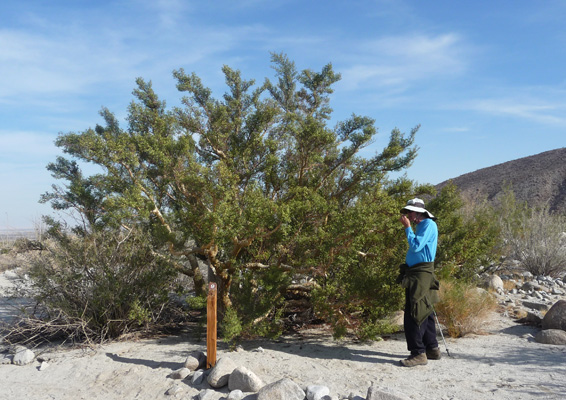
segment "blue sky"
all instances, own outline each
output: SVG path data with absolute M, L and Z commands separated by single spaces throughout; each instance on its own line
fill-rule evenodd
M 50 206 L 38 204 L 39 196 L 56 183 L 44 167 L 61 152 L 52 144 L 60 132 L 79 132 L 102 122 L 99 111 L 105 105 L 123 122 L 137 76 L 151 81 L 159 96 L 173 106 L 179 98 L 171 71 L 181 68 L 198 74 L 219 98 L 225 87 L 221 68 L 223 64 L 240 70 L 245 78 L 262 82 L 265 77 L 273 78 L 269 52 L 285 52 L 298 68 L 319 70 L 330 61 L 342 77 L 332 97 L 333 125 L 354 113 L 374 117 L 380 133 L 368 156 L 383 148 L 393 127 L 407 132 L 420 123 L 416 141 L 421 151 L 407 174 L 410 179 L 434 184 L 485 167 L 565 146 L 566 124 L 566 2 L 560 0 L 537 2 L 531 0 L 458 2 L 453 0 L 296 1 L 292 0 L 188 1 L 176 0 L 64 1 L 6 0 L 0 3 L 0 188 L 0 228 L 33 228 L 43 215 L 52 214 Z

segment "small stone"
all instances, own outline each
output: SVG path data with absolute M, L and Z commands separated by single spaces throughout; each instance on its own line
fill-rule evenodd
M 205 375 L 204 370 L 198 370 L 194 372 L 191 379 L 191 383 L 194 385 L 199 385 L 203 382 Z
M 201 400 L 212 400 L 216 398 L 217 396 L 216 391 L 211 389 L 207 389 L 202 391 L 198 394 L 198 399 Z
M 21 350 L 16 352 L 13 358 L 13 364 L 18 365 L 26 365 L 30 363 L 35 359 L 35 355 L 31 350 L 27 349 L 23 350 Z
M 169 377 L 172 379 L 184 379 L 188 376 L 189 376 L 191 372 L 190 369 L 186 368 L 181 368 L 177 370 L 176 370 L 171 373 Z
M 0 365 L 12 364 L 13 360 L 13 355 L 7 354 L 2 354 L 4 355 L 0 355 Z
M 183 390 L 181 386 L 178 385 L 174 385 L 174 386 L 168 389 L 165 393 L 165 395 L 170 396 L 175 395 L 179 393 Z
M 321 400 L 323 396 L 329 395 L 330 391 L 328 387 L 320 385 L 308 385 L 307 388 L 306 394 L 307 400 Z
M 244 395 L 244 393 L 240 390 L 234 390 L 230 392 L 227 398 L 227 400 L 239 400 L 243 399 Z

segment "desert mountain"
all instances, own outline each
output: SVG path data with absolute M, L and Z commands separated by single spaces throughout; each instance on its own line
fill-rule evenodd
M 517 200 L 526 202 L 531 207 L 538 207 L 547 204 L 550 210 L 566 215 L 566 148 L 560 148 L 535 155 L 517 159 L 462 175 L 451 180 L 460 190 L 464 198 L 473 200 L 480 199 L 486 199 L 490 202 L 496 201 L 506 185 L 510 185 L 514 192 Z M 450 180 L 437 185 L 438 190 L 447 184 Z

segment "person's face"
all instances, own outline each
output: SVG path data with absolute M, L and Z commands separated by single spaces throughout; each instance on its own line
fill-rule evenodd
M 411 223 L 417 223 L 417 213 L 414 211 L 410 211 L 406 213 L 407 217 Z

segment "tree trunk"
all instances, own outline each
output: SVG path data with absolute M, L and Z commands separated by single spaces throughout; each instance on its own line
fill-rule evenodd
M 207 284 L 201 271 L 199 267 L 198 259 L 193 254 L 188 256 L 189 263 L 190 263 L 193 274 L 193 279 L 195 291 L 196 296 L 207 296 Z

